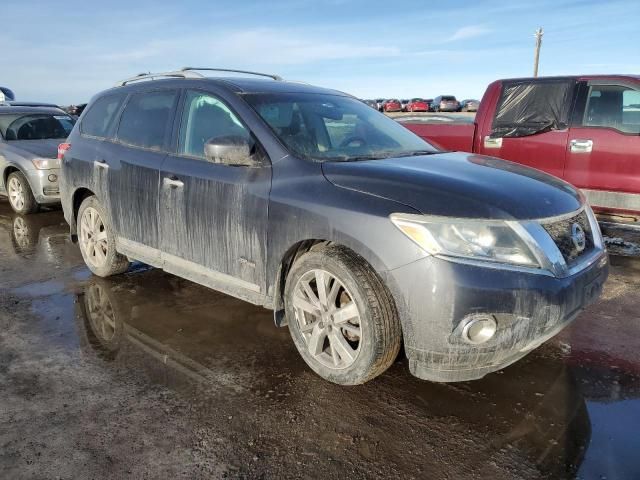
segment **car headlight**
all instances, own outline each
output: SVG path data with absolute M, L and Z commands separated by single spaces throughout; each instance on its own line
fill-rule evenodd
M 405 214 L 391 214 L 390 219 L 403 233 L 430 254 L 437 255 L 520 265 L 529 267 L 540 268 L 540 263 L 523 238 L 521 233 L 514 223 L 505 221 L 465 219 Z
M 59 159 L 55 158 L 49 159 L 51 158 L 36 158 L 31 161 L 37 169 L 45 170 L 50 169 L 60 168 L 61 164 Z

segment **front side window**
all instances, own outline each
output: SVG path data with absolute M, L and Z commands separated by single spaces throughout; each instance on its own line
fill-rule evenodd
M 417 155 L 438 152 L 435 148 L 395 121 L 353 98 L 335 95 L 302 93 L 276 93 L 272 94 L 247 94 L 244 98 L 268 125 L 283 144 L 291 151 L 300 157 L 318 161 L 349 161 Z
M 640 91 L 622 85 L 592 85 L 589 90 L 583 125 L 593 127 L 609 127 L 625 133 L 640 134 Z
M 117 133 L 117 139 L 121 142 L 129 145 L 158 150 L 163 148 L 172 111 L 177 95 L 177 91 L 151 91 L 132 95 L 122 114 Z
M 125 95 L 111 95 L 100 98 L 93 103 L 83 118 L 80 125 L 81 133 L 92 136 L 103 138 L 108 137 L 110 129 L 115 119 L 116 114 L 125 98 Z
M 0 132 L 6 141 L 23 140 L 65 139 L 70 133 L 73 128 L 74 120 L 61 112 L 61 115 L 49 114 L 4 114 L 0 115 Z
M 205 159 L 204 146 L 207 141 L 219 137 L 239 136 L 251 139 L 250 133 L 231 110 L 219 99 L 207 93 L 195 91 L 187 91 L 182 117 L 179 144 L 179 153 L 188 156 Z

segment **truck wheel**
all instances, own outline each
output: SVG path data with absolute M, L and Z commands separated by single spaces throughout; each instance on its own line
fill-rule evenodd
M 95 196 L 90 196 L 83 201 L 80 207 L 78 215 L 78 237 L 80 249 L 84 260 L 89 269 L 97 276 L 106 277 L 125 272 L 129 266 L 129 260 L 117 252 L 115 246 L 115 236 L 112 229 L 107 220 L 107 215 Z
M 25 215 L 37 212 L 38 206 L 27 179 L 22 172 L 17 171 L 11 173 L 7 179 L 7 192 L 10 205 L 15 212 L 20 214 Z
M 353 385 L 365 383 L 384 372 L 396 360 L 401 344 L 401 327 L 394 303 L 388 290 L 377 275 L 364 259 L 344 247 L 332 245 L 307 252 L 296 261 L 288 275 L 285 287 L 285 305 L 290 333 L 298 350 L 307 364 L 319 375 L 325 379 L 341 385 Z

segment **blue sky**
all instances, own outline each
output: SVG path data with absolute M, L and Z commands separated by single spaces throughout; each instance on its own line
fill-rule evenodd
M 5 0 L 0 14 L 1 24 L 0 84 L 12 88 L 21 100 L 50 101 L 63 104 L 84 102 L 119 79 L 144 71 L 160 71 L 186 66 L 221 66 L 279 73 L 286 78 L 338 89 L 366 98 L 428 96 L 451 93 L 461 98 L 479 98 L 489 82 L 497 78 L 532 75 L 534 30 L 541 25 L 545 31 L 541 56 L 540 75 L 592 73 L 640 73 L 640 0 L 581 1 L 577 0 L 466 1 L 282 0 L 249 1 L 235 0 L 131 1 L 51 1 Z

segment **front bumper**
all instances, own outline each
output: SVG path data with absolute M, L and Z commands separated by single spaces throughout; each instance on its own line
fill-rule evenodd
M 42 170 L 34 169 L 26 172 L 34 196 L 38 204 L 55 204 L 60 203 L 60 196 L 59 181 L 60 169 L 50 169 Z
M 565 278 L 454 262 L 434 257 L 429 257 L 385 273 L 385 279 L 395 298 L 403 328 L 405 348 L 412 374 L 423 379 L 442 382 L 474 380 L 505 367 L 521 358 L 566 327 L 584 308 L 597 299 L 608 274 L 608 261 L 606 252 L 602 252 L 598 259 L 580 272 Z M 463 323 L 468 315 L 486 314 L 493 316 L 498 325 L 496 334 L 484 344 L 474 345 L 465 342 L 461 333 Z

